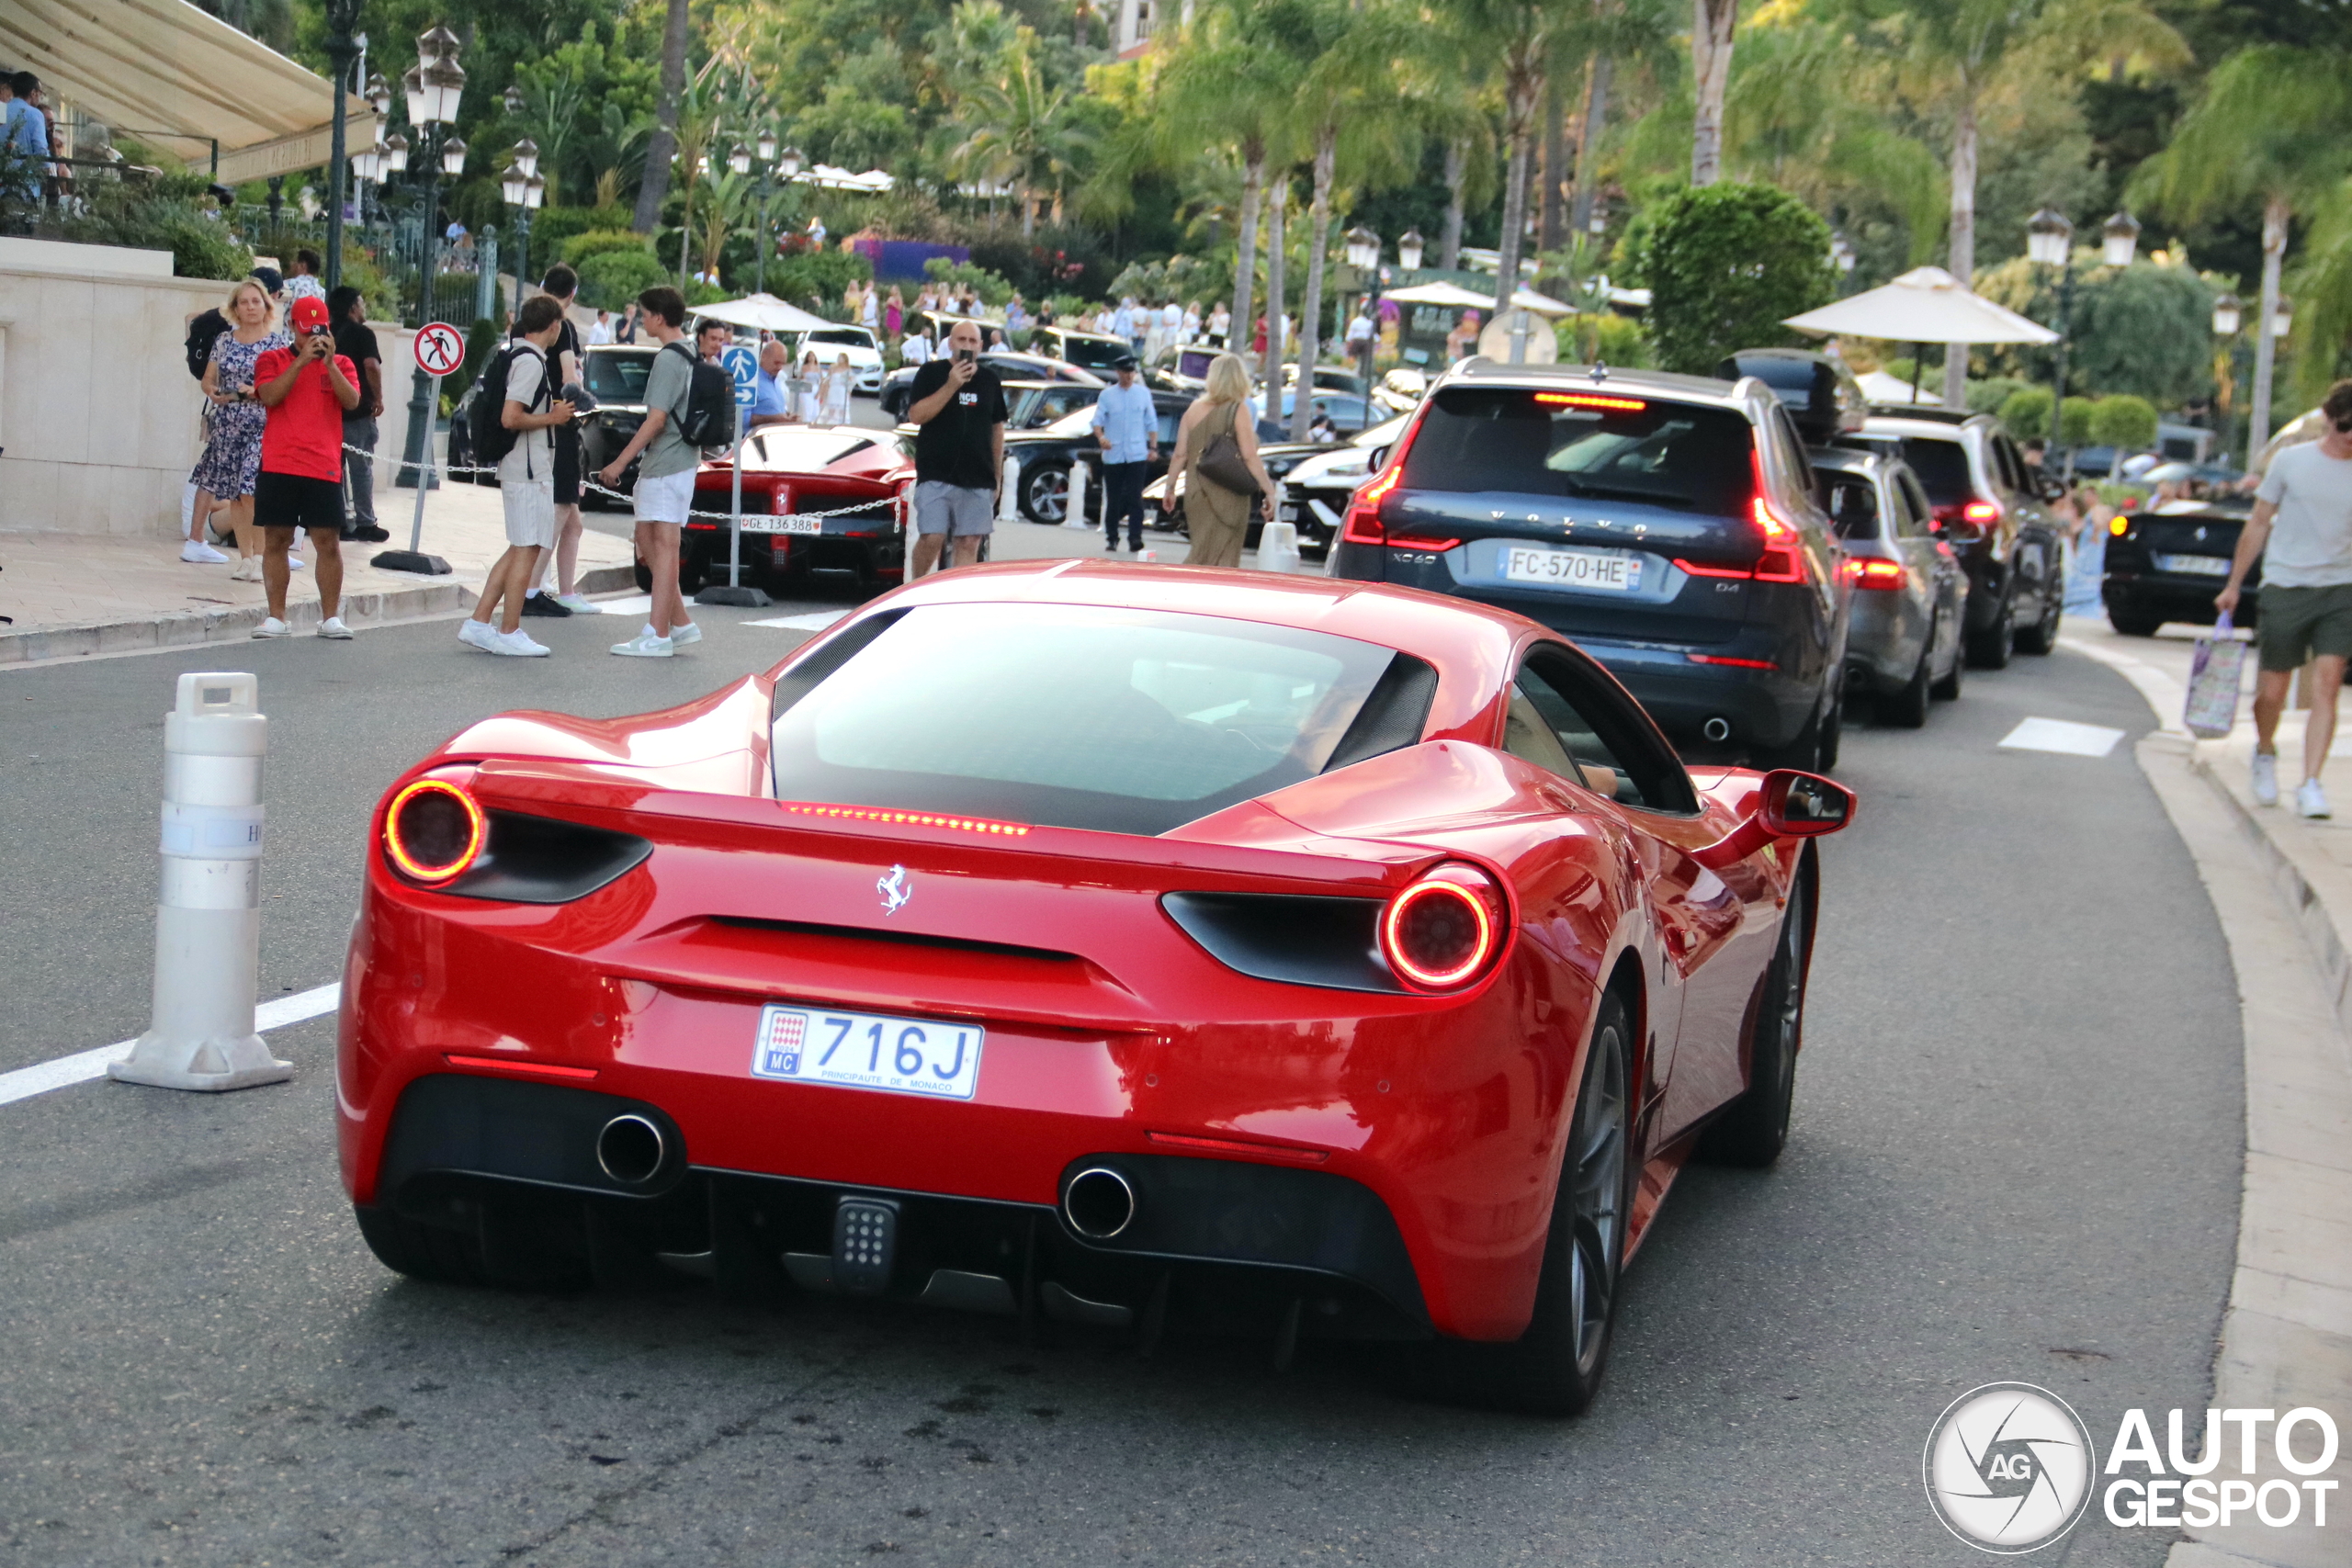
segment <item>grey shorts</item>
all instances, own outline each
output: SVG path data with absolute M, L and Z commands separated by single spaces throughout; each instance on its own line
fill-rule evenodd
M 2306 587 L 2265 585 L 2260 592 L 2258 633 L 2260 669 L 2274 673 L 2294 671 L 2312 657 L 2352 657 L 2352 583 Z
M 952 536 L 976 536 L 992 534 L 996 497 L 990 490 L 960 488 L 938 481 L 922 481 L 915 486 L 914 498 L 917 532 L 922 535 L 948 535 Z

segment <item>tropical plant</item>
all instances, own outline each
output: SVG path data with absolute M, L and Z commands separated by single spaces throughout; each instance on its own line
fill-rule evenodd
M 668 193 L 671 162 L 679 151 L 678 133 L 681 101 L 684 89 L 689 23 L 689 0 L 667 0 L 654 127 L 647 141 L 644 175 L 639 186 L 633 226 L 640 232 L 651 232 L 660 219 Z
M 577 268 L 592 257 L 616 251 L 648 253 L 647 237 L 628 230 L 590 230 L 561 240 L 556 248 L 560 259 Z
M 2098 399 L 2090 408 L 2089 434 L 2094 443 L 2114 447 L 2119 453 L 2142 450 L 2154 446 L 2160 423 L 2155 407 L 2143 399 L 2127 394 L 2116 394 Z
M 2010 393 L 1999 405 L 1997 417 L 2006 430 L 2018 441 L 2046 439 L 2050 431 L 2052 395 L 2047 388 L 2026 387 Z
M 2200 100 L 2180 124 L 2170 145 L 2143 167 L 2134 188 L 2155 198 L 2167 215 L 2189 223 L 2219 210 L 2260 203 L 2263 258 L 2248 451 L 2257 451 L 2267 437 L 2276 340 L 2259 327 L 2273 317 L 2292 219 L 2318 211 L 2326 243 L 2310 281 L 2323 291 L 2299 313 L 2298 336 L 2306 343 L 2326 342 L 2329 352 L 2303 356 L 2324 361 L 2314 379 L 2324 380 L 2346 325 L 2352 325 L 2352 270 L 2342 265 L 2342 236 L 2352 224 L 2344 181 L 2352 154 L 2341 130 L 2352 110 L 2352 58 L 2342 51 L 2261 45 L 2234 53 L 2212 72 Z M 2323 323 L 2340 334 L 2331 342 L 2315 337 Z
M 2092 400 L 2078 396 L 2069 396 L 2062 402 L 2060 417 L 2060 442 L 2064 447 L 2076 448 L 2092 443 L 2093 415 L 2095 405 Z
M 1767 186 L 1725 183 L 1679 191 L 1660 204 L 1645 236 L 1636 264 L 1653 297 L 1645 325 L 1664 369 L 1706 374 L 1732 350 L 1799 342 L 1781 321 L 1827 301 L 1834 288 L 1827 224 L 1794 198 Z
M 1047 87 L 1029 42 L 1018 39 L 998 60 L 994 73 L 966 89 L 960 116 L 969 130 L 950 156 L 966 172 L 1012 184 L 1020 194 L 1023 238 L 1035 233 L 1037 190 L 1049 187 L 1057 194 L 1076 172 L 1079 155 L 1091 139 L 1076 116 L 1070 93 Z
M 2068 384 L 2092 393 L 2132 393 L 2169 408 L 2200 400 L 2213 391 L 2210 321 L 2216 288 L 2186 266 L 2160 265 L 2144 258 L 2121 270 L 2099 265 L 2096 254 L 2085 252 L 2076 257 L 2077 283 L 2067 322 Z M 2056 290 L 2042 270 L 2020 256 L 1978 276 L 1979 294 L 2046 325 L 2056 326 Z M 1989 345 L 1977 351 L 1983 364 L 1995 370 L 2041 384 L 2053 378 L 2054 352 L 2041 345 Z

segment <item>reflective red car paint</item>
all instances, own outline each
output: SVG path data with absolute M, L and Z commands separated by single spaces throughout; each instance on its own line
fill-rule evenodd
M 770 671 L 674 710 L 615 721 L 506 714 L 472 726 L 395 782 L 454 769 L 483 807 L 639 835 L 655 846 L 645 863 L 575 902 L 533 905 L 455 897 L 405 880 L 381 850 L 381 807 L 345 981 L 337 1103 L 344 1179 L 355 1202 L 372 1204 L 392 1112 L 403 1089 L 425 1075 L 555 1066 L 668 1112 L 695 1168 L 775 1174 L 869 1189 L 1052 1205 L 1064 1169 L 1083 1155 L 1168 1153 L 1317 1168 L 1369 1188 L 1394 1214 L 1434 1328 L 1466 1339 L 1510 1340 L 1528 1325 L 1575 1095 L 1602 987 L 1625 986 L 1636 1045 L 1637 1244 L 1700 1122 L 1746 1086 L 1745 1037 L 1799 861 L 1789 840 L 1714 874 L 1693 859 L 1751 811 L 1758 776 L 1733 769 L 1706 778 L 1693 816 L 1630 811 L 1498 746 L 1520 657 L 1558 638 L 1515 616 L 1436 595 L 1326 580 L 1076 563 L 1032 563 L 947 573 L 867 606 L 1027 601 L 1180 611 L 1325 631 L 1417 655 L 1440 677 L 1420 744 L 1319 775 L 1150 838 L 1044 825 L 1013 840 L 892 821 L 812 819 L 775 800 L 765 758 L 775 677 L 842 627 Z M 1388 897 L 1447 861 L 1482 866 L 1509 892 L 1516 929 L 1495 968 L 1459 995 L 1373 993 L 1252 978 L 1214 959 L 1161 908 L 1166 892 Z M 761 1008 L 775 1000 L 986 1025 L 983 1071 L 970 1101 L 758 1080 L 747 1071 Z M 878 867 L 902 868 L 921 895 L 886 917 L 875 887 Z

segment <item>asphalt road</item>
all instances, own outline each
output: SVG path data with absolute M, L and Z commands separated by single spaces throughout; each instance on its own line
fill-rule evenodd
M 2104 759 L 2000 751 L 1996 742 L 2027 715 L 2147 729 L 2146 708 L 2116 675 L 2067 652 L 1971 679 L 1923 733 L 1851 728 L 1841 772 L 1864 800 L 1856 827 L 1824 845 L 1824 908 L 1792 1149 L 1774 1172 L 1690 1171 L 1634 1269 L 1611 1382 L 1587 1417 L 1563 1425 L 1401 1398 L 1364 1357 L 1313 1347 L 1282 1377 L 1261 1344 L 1176 1337 L 1148 1363 L 1112 1339 L 1023 1346 L 1001 1321 L 829 1303 L 776 1314 L 724 1310 L 698 1290 L 548 1301 L 401 1282 L 373 1261 L 354 1232 L 334 1171 L 330 1018 L 269 1036 L 300 1068 L 291 1085 L 215 1098 L 90 1082 L 0 1108 L 0 1559 L 14 1564 L 555 1564 L 1111 1563 L 1951 1564 L 1982 1562 L 1928 1515 L 1918 1473 L 1930 1421 L 1959 1393 L 1995 1379 L 2038 1382 L 2076 1404 L 2103 1448 L 2125 1406 L 2199 1406 L 2232 1267 L 2240 1162 L 2239 1017 L 2222 942 L 2191 864 L 2123 746 Z M 800 633 L 734 624 L 773 612 L 707 611 L 700 650 L 664 663 L 604 657 L 620 621 L 537 626 L 555 659 L 498 661 L 461 649 L 449 624 L 0 673 L 0 1070 L 130 1036 L 146 1021 L 161 716 L 181 670 L 255 670 L 273 726 L 263 990 L 301 990 L 336 977 L 371 800 L 400 763 L 478 715 L 514 705 L 613 715 L 683 700 L 782 655 Z M 2041 1562 L 2154 1567 L 2168 1542 L 2106 1526 L 2096 1513 Z

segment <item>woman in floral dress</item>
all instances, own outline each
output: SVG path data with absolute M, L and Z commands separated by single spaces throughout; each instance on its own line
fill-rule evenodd
M 236 581 L 259 581 L 263 544 L 253 520 L 254 497 L 266 411 L 254 398 L 254 366 L 261 354 L 274 347 L 290 347 L 290 338 L 276 327 L 273 306 L 259 282 L 248 277 L 233 288 L 226 308 L 232 329 L 216 338 L 203 379 L 204 392 L 213 404 L 209 440 L 190 478 L 199 487 L 198 515 L 209 512 L 206 495 L 228 502 L 241 559 L 231 576 Z

